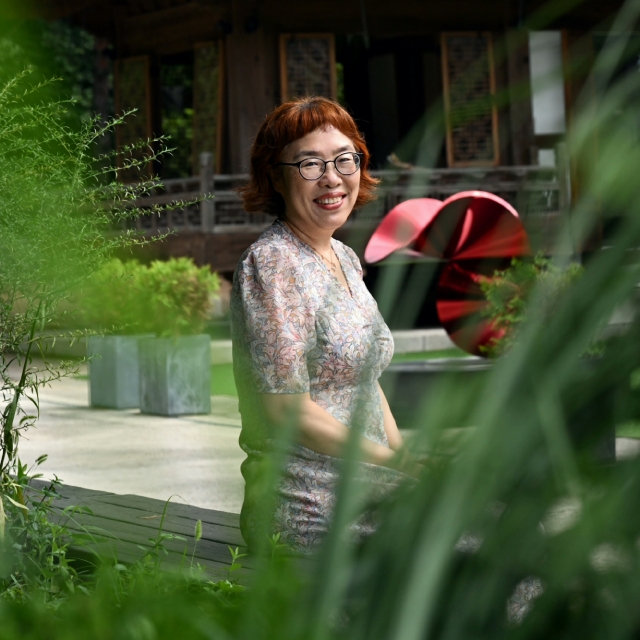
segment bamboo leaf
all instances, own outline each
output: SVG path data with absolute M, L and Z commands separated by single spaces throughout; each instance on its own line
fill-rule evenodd
M 24 504 L 20 502 L 15 500 L 6 494 L 4 497 L 15 506 L 22 510 L 27 511 L 29 510 L 27 506 Z
M 6 517 L 4 509 L 3 498 L 2 494 L 0 494 L 0 543 L 3 543 L 5 538 L 5 527 Z

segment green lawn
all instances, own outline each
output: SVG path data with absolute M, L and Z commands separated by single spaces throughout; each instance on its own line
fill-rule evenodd
M 237 391 L 233 375 L 233 365 L 230 363 L 225 364 L 213 365 L 211 368 L 211 395 L 228 395 L 237 396 Z
M 630 421 L 616 427 L 616 437 L 622 437 L 635 438 L 640 439 L 640 422 L 636 421 Z
M 429 359 L 450 358 L 467 357 L 470 355 L 457 347 L 444 350 L 409 353 L 395 354 L 391 362 L 403 362 Z

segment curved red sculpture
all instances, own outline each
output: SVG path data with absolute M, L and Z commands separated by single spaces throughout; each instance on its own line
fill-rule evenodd
M 501 335 L 481 313 L 486 301 L 480 287 L 481 280 L 492 277 L 496 269 L 506 268 L 512 258 L 530 255 L 531 251 L 527 235 L 516 211 L 509 203 L 495 195 L 480 190 L 457 193 L 443 202 L 428 198 L 408 200 L 398 205 L 387 214 L 372 236 L 365 251 L 365 261 L 371 264 L 379 262 L 395 252 L 410 256 L 435 258 L 446 263 L 438 280 L 436 306 L 439 319 L 454 343 L 471 354 L 481 355 L 480 347 Z

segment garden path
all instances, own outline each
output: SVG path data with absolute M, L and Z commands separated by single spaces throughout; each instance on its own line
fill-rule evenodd
M 81 377 L 70 377 L 52 383 L 40 391 L 40 419 L 20 442 L 21 461 L 31 464 L 42 454 L 48 454 L 48 458 L 39 470 L 47 479 L 57 475 L 65 484 L 119 494 L 131 494 L 164 500 L 174 495 L 173 501 L 208 509 L 239 513 L 242 502 L 244 482 L 240 472 L 240 465 L 245 456 L 238 444 L 240 417 L 237 411 L 237 398 L 226 396 L 212 396 L 212 414 L 203 416 L 167 417 L 143 415 L 137 410 L 90 409 L 88 399 L 88 382 L 81 370 Z

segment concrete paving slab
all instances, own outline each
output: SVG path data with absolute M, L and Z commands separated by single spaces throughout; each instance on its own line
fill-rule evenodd
M 201 507 L 239 513 L 243 497 L 244 483 L 239 467 L 245 456 L 238 444 L 240 424 L 236 397 L 212 396 L 212 415 L 165 418 L 140 414 L 139 410 L 121 410 L 91 409 L 88 402 L 88 383 L 87 379 L 67 378 L 56 382 L 41 390 L 40 420 L 20 441 L 20 458 L 31 465 L 39 455 L 48 454 L 48 459 L 39 469 L 49 479 L 55 474 L 67 484 L 122 494 L 130 493 L 163 500 L 177 494 L 174 500 Z
M 619 460 L 625 460 L 634 458 L 640 456 L 640 441 L 639 439 L 623 437 L 618 437 L 616 440 L 616 458 Z

